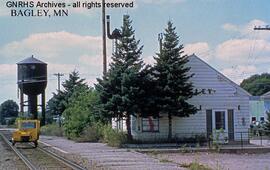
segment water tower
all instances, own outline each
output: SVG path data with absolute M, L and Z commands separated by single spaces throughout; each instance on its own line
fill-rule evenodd
M 38 118 L 38 106 L 41 106 L 42 110 L 42 118 L 41 122 L 43 126 L 45 123 L 45 91 L 47 84 L 47 64 L 37 59 L 32 56 L 32 57 L 27 58 L 18 63 L 17 62 L 18 70 L 17 75 L 18 77 L 17 82 L 20 92 L 20 112 L 24 113 L 24 106 L 28 106 L 28 112 L 34 120 Z M 38 105 L 38 96 L 41 95 L 41 103 L 42 104 Z M 24 101 L 24 95 L 27 95 L 27 101 Z

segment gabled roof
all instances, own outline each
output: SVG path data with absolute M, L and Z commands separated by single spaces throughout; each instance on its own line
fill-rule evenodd
M 267 92 L 260 96 L 265 97 L 270 97 L 270 91 L 268 92 Z
M 224 79 L 231 83 L 231 85 L 235 87 L 235 88 L 249 96 L 253 96 L 251 94 L 242 88 L 237 84 L 221 73 L 207 63 L 200 58 L 194 54 L 193 54 L 188 57 L 193 57 L 197 59 L 201 62 L 208 66 L 208 67 L 218 73 L 219 75 L 220 76 Z
M 17 63 L 18 65 L 25 64 L 47 64 L 43 62 L 35 58 L 34 58 L 33 54 L 32 56 L 25 59 Z

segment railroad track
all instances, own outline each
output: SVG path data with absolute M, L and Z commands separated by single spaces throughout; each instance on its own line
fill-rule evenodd
M 68 170 L 72 169 L 77 170 L 85 170 L 85 168 L 70 161 L 48 150 L 41 147 L 33 148 L 35 146 L 29 143 L 20 143 L 16 144 L 18 145 L 17 147 L 13 146 L 12 145 L 10 141 L 7 139 L 12 136 L 9 132 L 5 131 L 6 132 L 2 131 L 1 130 L 0 135 L 2 138 L 18 156 L 30 170 L 45 169 L 61 169 Z

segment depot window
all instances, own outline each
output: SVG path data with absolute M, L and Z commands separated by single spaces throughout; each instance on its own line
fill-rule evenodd
M 142 132 L 159 132 L 159 118 L 147 117 L 149 118 L 142 118 Z
M 215 115 L 216 129 L 225 129 L 225 112 L 223 111 L 217 111 L 216 110 Z

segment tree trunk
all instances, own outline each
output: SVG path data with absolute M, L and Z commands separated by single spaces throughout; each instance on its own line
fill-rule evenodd
M 130 115 L 127 115 L 126 122 L 127 133 L 127 137 L 129 141 L 132 140 L 131 127 L 131 120 Z
M 168 125 L 169 123 L 168 132 L 168 141 L 171 141 L 172 139 L 172 117 L 171 113 L 168 113 L 168 122 L 169 120 Z

